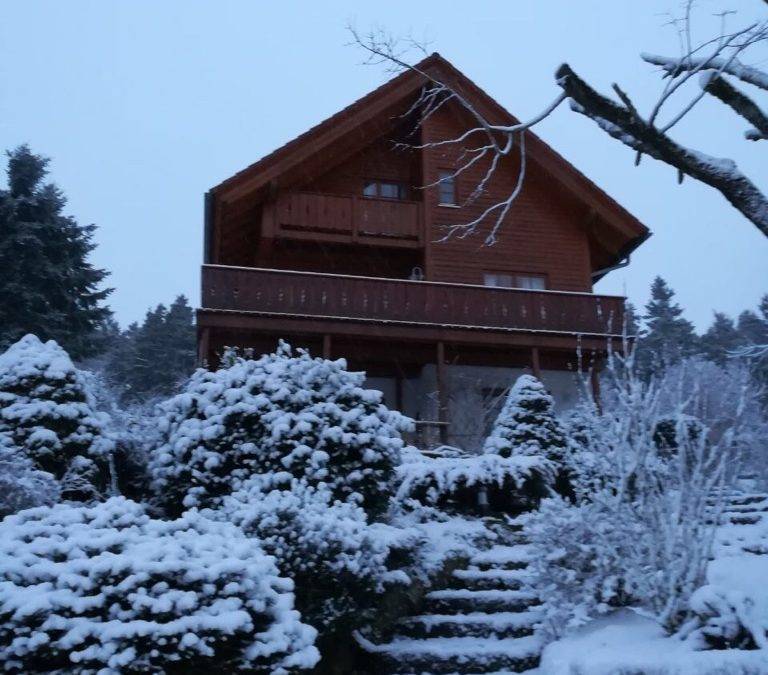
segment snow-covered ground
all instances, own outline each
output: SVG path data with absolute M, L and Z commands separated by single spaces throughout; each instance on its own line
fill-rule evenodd
M 665 636 L 656 621 L 625 608 L 582 627 L 567 637 L 550 644 L 544 651 L 539 671 L 541 675 L 768 675 L 768 649 L 744 650 L 695 650 L 693 641 Z M 746 599 L 742 606 L 746 608 L 751 619 L 764 630 L 768 625 L 768 517 L 763 514 L 755 524 L 726 524 L 719 528 L 714 557 L 708 568 L 708 582 L 737 601 Z

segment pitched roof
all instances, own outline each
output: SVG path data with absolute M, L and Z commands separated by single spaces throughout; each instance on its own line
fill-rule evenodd
M 406 70 L 374 90 L 269 154 L 212 188 L 211 192 L 218 201 L 231 202 L 259 192 L 312 160 L 323 162 L 324 152 L 342 139 L 407 102 L 425 84 L 425 78 L 414 70 Z M 602 226 L 613 230 L 617 238 L 623 242 L 612 257 L 615 262 L 626 256 L 651 235 L 648 228 L 535 134 L 527 131 L 527 154 L 530 161 L 537 164 L 590 209 Z M 435 52 L 417 64 L 416 68 L 460 91 L 485 115 L 496 124 L 517 124 L 519 120 L 439 54 Z

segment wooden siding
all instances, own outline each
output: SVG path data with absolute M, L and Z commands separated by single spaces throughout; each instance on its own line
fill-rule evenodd
M 466 224 L 477 218 L 485 209 L 507 197 L 513 188 L 518 175 L 519 159 L 514 159 L 503 163 L 483 194 L 474 203 L 458 208 L 439 206 L 436 187 L 429 189 L 426 194 L 429 249 L 427 253 L 427 278 L 431 280 L 477 284 L 483 283 L 484 272 L 545 274 L 550 290 L 592 291 L 590 251 L 588 236 L 582 225 L 586 217 L 585 210 L 569 195 L 565 193 L 536 166 L 529 162 L 522 191 L 508 214 L 495 245 L 484 245 L 484 240 L 490 230 L 490 220 L 479 226 L 476 234 L 462 239 L 455 236 L 442 242 L 447 226 Z M 429 118 L 423 130 L 423 141 L 435 141 L 455 137 L 467 128 L 467 121 L 460 120 L 456 112 L 445 107 Z M 426 184 L 437 181 L 439 170 L 455 167 L 461 148 L 426 149 L 423 160 Z M 486 166 L 479 164 L 456 178 L 458 202 L 463 202 L 484 175 Z
M 363 320 L 376 322 L 552 333 L 602 335 L 617 334 L 620 326 L 624 300 L 620 297 L 575 293 L 492 288 L 478 286 L 295 272 L 267 269 L 204 266 L 202 280 L 202 306 L 207 309 L 258 313 L 310 318 Z

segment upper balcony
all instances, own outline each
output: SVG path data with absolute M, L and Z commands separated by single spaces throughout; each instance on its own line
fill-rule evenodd
M 288 192 L 279 194 L 276 200 L 263 208 L 262 234 L 272 237 L 342 243 L 371 244 L 394 247 L 419 248 L 424 245 L 423 211 L 421 202 L 312 192 Z
M 354 324 L 357 328 L 343 329 L 354 334 L 363 334 L 363 324 L 377 326 L 377 335 L 384 336 L 398 332 L 417 339 L 439 332 L 451 339 L 484 333 L 490 337 L 501 332 L 509 334 L 547 334 L 559 336 L 561 346 L 573 345 L 575 337 L 581 335 L 595 345 L 599 342 L 604 346 L 606 336 L 620 336 L 624 309 L 624 298 L 573 292 L 540 291 L 472 285 L 254 268 L 204 265 L 202 272 L 202 309 L 221 313 L 251 315 L 252 319 L 269 317 L 276 318 L 295 328 L 300 325 L 304 332 L 322 332 L 332 325 L 337 326 Z

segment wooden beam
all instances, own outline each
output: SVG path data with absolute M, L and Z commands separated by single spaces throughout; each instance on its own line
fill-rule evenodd
M 324 359 L 331 359 L 332 339 L 331 335 L 327 333 L 323 335 L 323 341 L 322 354 Z
M 210 327 L 206 326 L 198 326 L 198 344 L 197 363 L 199 367 L 205 367 L 208 360 L 208 357 L 210 345 Z
M 531 364 L 533 376 L 540 380 L 541 380 L 541 372 L 540 361 L 539 348 L 535 346 L 531 348 Z
M 436 381 L 438 400 L 438 421 L 447 423 L 447 397 L 446 384 L 445 361 L 445 346 L 443 342 L 438 342 L 436 352 Z M 440 425 L 440 442 L 447 445 L 447 425 Z

